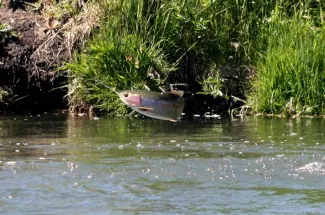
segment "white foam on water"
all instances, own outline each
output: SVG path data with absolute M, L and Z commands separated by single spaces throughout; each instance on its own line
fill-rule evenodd
M 305 165 L 295 169 L 297 170 L 295 171 L 302 172 L 307 172 L 313 174 L 319 174 L 324 175 L 325 173 L 325 163 L 323 162 L 313 162 L 309 163 Z

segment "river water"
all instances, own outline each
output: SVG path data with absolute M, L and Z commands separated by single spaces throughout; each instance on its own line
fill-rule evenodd
M 161 214 L 323 214 L 325 210 L 325 144 L 324 133 L 325 119 L 289 119 L 251 118 L 236 120 L 194 120 L 175 123 L 164 121 L 145 119 L 106 118 L 92 119 L 71 119 L 65 116 L 48 114 L 40 116 L 10 117 L 0 119 L 0 214 Z

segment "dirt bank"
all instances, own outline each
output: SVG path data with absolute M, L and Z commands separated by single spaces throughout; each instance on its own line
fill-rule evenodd
M 62 84 L 67 82 L 65 77 L 59 74 L 54 70 L 64 61 L 69 60 L 69 54 L 64 45 L 64 38 L 57 29 L 49 24 L 49 19 L 46 19 L 42 13 L 41 8 L 20 6 L 21 5 L 9 5 L 9 1 L 4 1 L 3 6 L 0 10 L 0 25 L 2 25 L 2 33 L 4 37 L 0 44 L 0 88 L 2 96 L 2 101 L 0 101 L 0 109 L 1 113 L 16 113 L 35 112 L 50 111 L 56 109 L 65 108 L 68 104 L 62 99 L 66 93 L 66 89 L 62 88 Z M 44 1 L 43 8 L 46 3 Z

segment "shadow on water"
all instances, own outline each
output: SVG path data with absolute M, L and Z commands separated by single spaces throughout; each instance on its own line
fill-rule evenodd
M 114 214 L 184 214 L 247 213 L 258 214 L 279 212 L 290 213 L 311 213 L 324 211 L 324 201 L 323 178 L 325 174 L 325 148 L 324 131 L 325 119 L 310 119 L 292 120 L 264 118 L 250 118 L 234 120 L 203 120 L 181 121 L 177 123 L 147 119 L 104 118 L 96 119 L 77 118 L 73 119 L 65 116 L 50 115 L 0 119 L 0 182 L 9 185 L 0 187 L 0 211 L 7 213 L 14 211 L 26 214 L 33 214 L 46 208 L 53 214 L 64 212 L 71 214 L 90 214 L 95 211 L 99 214 L 110 212 Z M 284 211 L 278 210 L 283 201 L 287 204 Z

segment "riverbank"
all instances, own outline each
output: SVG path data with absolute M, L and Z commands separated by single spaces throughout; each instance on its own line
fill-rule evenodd
M 38 8 L 27 5 L 10 5 L 10 1 L 3 1 L 0 10 L 1 39 L 0 48 L 1 52 L 0 57 L 0 69 L 1 73 L 0 86 L 1 97 L 0 98 L 0 108 L 2 113 L 17 113 L 40 112 L 48 111 L 60 108 L 66 108 L 67 104 L 64 100 L 67 90 L 55 89 L 61 87 L 67 79 L 56 72 L 57 67 L 63 64 L 69 57 L 67 50 L 63 47 L 62 40 L 58 37 L 53 37 L 58 27 L 50 26 L 50 21 L 44 17 L 44 14 L 37 10 Z
M 85 12 L 84 7 L 85 2 L 81 1 L 57 1 L 56 3 L 51 1 L 24 1 L 13 3 L 8 0 L 0 2 L 0 51 L 0 69 L 1 73 L 0 86 L 0 113 L 14 113 L 18 114 L 31 113 L 39 113 L 69 108 L 67 96 L 69 79 L 66 71 L 62 72 L 57 70 L 66 63 L 72 60 L 74 52 L 81 50 L 90 34 L 92 28 L 96 27 L 97 19 L 91 19 L 84 21 L 90 17 L 84 17 Z M 87 8 L 89 13 L 91 9 Z
M 44 1 L 11 6 L 7 0 L 1 10 L 1 14 L 5 14 L 0 19 L 4 35 L 1 44 L 0 69 L 2 73 L 0 96 L 1 109 L 7 111 L 43 111 L 61 108 L 69 109 L 71 113 L 97 113 L 117 115 L 124 115 L 130 112 L 121 102 L 113 91 L 105 87 L 101 82 L 115 90 L 136 89 L 146 89 L 155 91 L 170 90 L 171 85 L 178 84 L 185 93 L 186 107 L 184 111 L 187 115 L 222 114 L 242 114 L 246 112 L 286 116 L 311 115 L 322 115 L 325 111 L 323 101 L 325 93 L 323 72 L 325 67 L 324 38 L 324 5 L 317 1 L 288 2 L 283 0 L 263 1 L 186 1 L 182 0 L 164 1 L 143 0 L 135 2 L 127 1 L 120 2 L 76 1 L 63 1 L 52 2 Z

